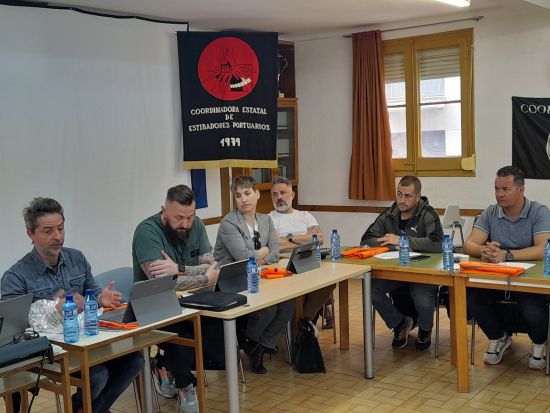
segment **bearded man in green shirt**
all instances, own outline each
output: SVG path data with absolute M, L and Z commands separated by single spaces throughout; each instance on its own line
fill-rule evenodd
M 168 189 L 166 200 L 160 212 L 142 221 L 135 230 L 132 246 L 134 281 L 178 274 L 176 290 L 185 290 L 215 283 L 219 273 L 203 222 L 195 213 L 195 198 L 191 189 L 185 185 L 179 185 Z M 175 379 L 175 386 L 178 390 L 181 402 L 189 394 L 190 386 L 196 385 L 196 380 L 191 371 L 194 366 L 194 350 L 188 347 L 172 344 L 165 344 L 161 347 L 164 351 L 167 369 L 171 371 Z M 180 337 L 193 338 L 193 329 L 191 323 L 184 322 L 164 328 L 166 330 L 176 332 Z M 202 323 L 203 339 L 209 337 L 216 329 L 214 323 L 205 319 Z M 205 347 L 205 354 L 209 350 Z M 175 393 L 167 396 L 175 396 Z

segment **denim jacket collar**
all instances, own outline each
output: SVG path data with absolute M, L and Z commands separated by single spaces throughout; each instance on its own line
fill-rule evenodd
M 43 275 L 49 268 L 53 268 L 51 266 L 47 264 L 39 254 L 35 247 L 31 252 L 31 256 L 37 269 L 39 273 L 39 274 Z M 63 252 L 64 251 L 61 251 L 59 256 L 58 265 L 60 265 L 64 263 Z

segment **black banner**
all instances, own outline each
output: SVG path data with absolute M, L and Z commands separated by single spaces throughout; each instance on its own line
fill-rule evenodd
M 525 172 L 526 178 L 537 179 L 550 179 L 550 98 L 534 98 L 512 97 L 513 119 L 513 126 L 512 164 L 520 168 Z
M 180 75 L 180 85 L 183 128 L 184 164 L 185 168 L 242 167 L 277 168 L 276 144 L 277 128 L 277 33 L 217 32 L 177 32 Z

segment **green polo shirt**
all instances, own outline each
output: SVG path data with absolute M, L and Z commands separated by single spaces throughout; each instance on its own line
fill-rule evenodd
M 194 217 L 190 235 L 185 245 L 176 245 L 167 238 L 160 212 L 141 222 L 136 228 L 133 239 L 132 248 L 134 279 L 135 282 L 147 279 L 146 275 L 141 268 L 141 263 L 162 259 L 161 250 L 164 250 L 176 263 L 188 266 L 197 266 L 200 255 L 210 252 L 212 248 L 209 242 L 204 224 L 199 217 Z

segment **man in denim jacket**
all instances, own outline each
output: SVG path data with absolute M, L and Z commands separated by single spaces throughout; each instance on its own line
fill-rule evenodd
M 98 299 L 99 304 L 105 307 L 113 307 L 120 304 L 121 294 L 113 289 L 114 281 L 110 283 L 102 290 L 92 276 L 90 265 L 80 251 L 64 247 L 64 220 L 63 209 L 58 202 L 50 198 L 35 198 L 23 211 L 27 234 L 34 244 L 33 249 L 9 269 L 5 273 L 1 281 L 1 294 L 3 300 L 30 293 L 33 294 L 33 302 L 40 300 L 52 300 L 52 305 L 46 307 L 46 318 L 62 322 L 61 309 L 65 301 L 65 295 L 72 294 L 81 313 L 86 289 L 93 289 Z M 133 353 L 91 368 L 90 370 L 92 408 L 95 413 L 105 413 L 134 379 L 143 367 L 143 358 L 140 353 Z M 73 397 L 73 411 L 78 412 L 82 411 L 82 396 L 79 390 Z

